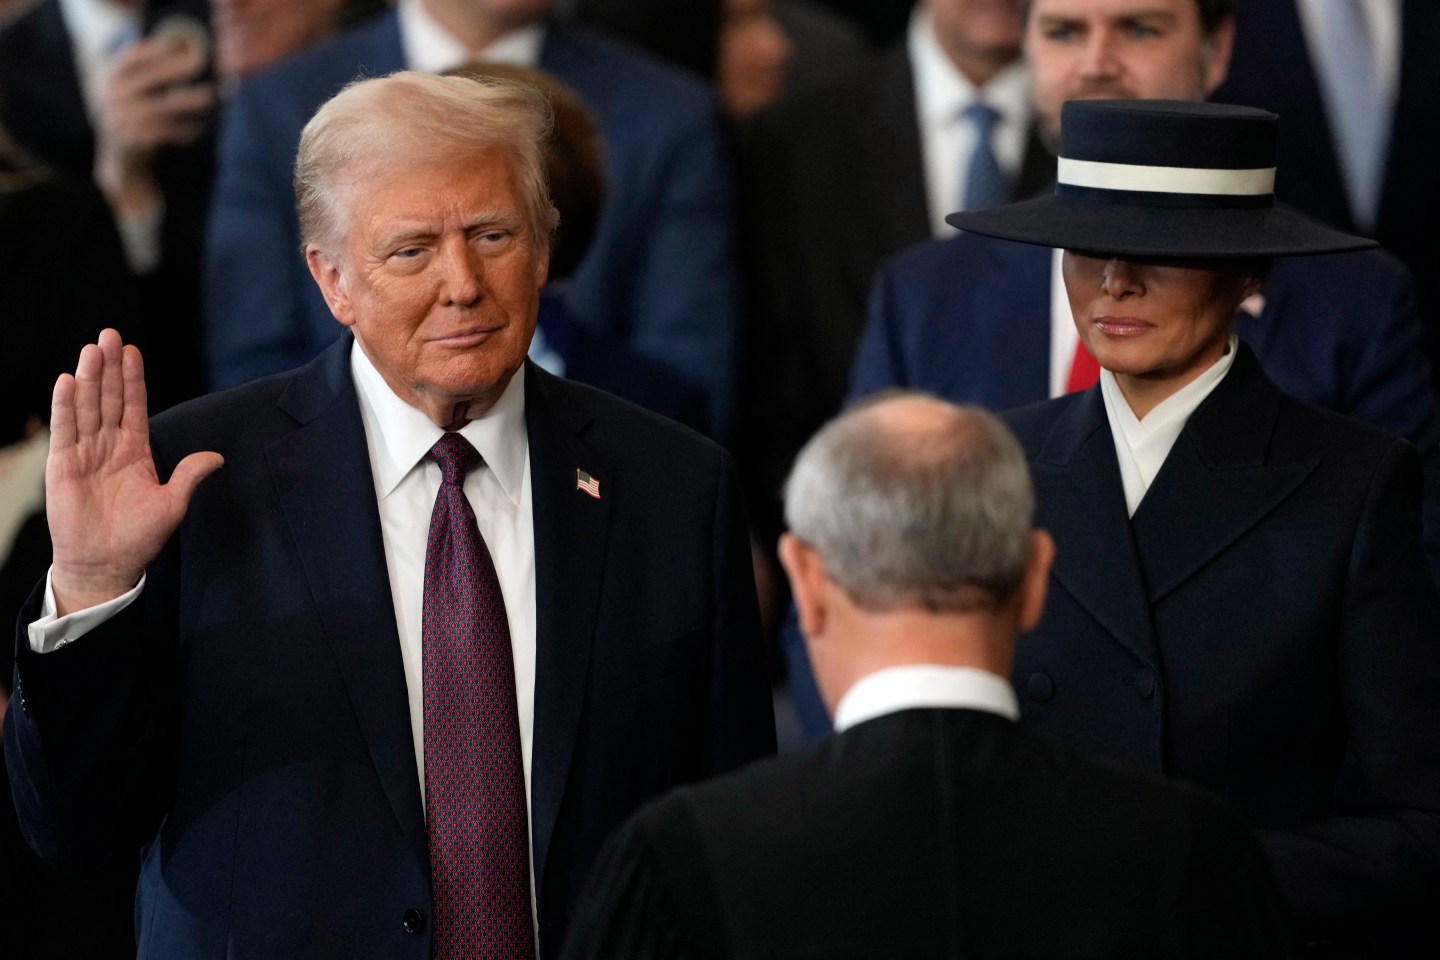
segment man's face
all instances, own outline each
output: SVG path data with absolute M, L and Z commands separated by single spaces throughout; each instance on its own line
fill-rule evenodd
M 953 58 L 1005 61 L 1018 57 L 1021 40 L 1021 30 L 1018 0 L 926 0 L 941 47 Z
M 224 77 L 242 78 L 327 35 L 334 30 L 340 0 L 211 0 L 211 16 L 216 52 L 217 70 Z
M 539 292 L 546 279 L 548 251 L 544 239 L 537 239 L 526 217 L 516 163 L 507 150 L 493 149 L 459 162 L 433 161 L 361 177 L 348 190 L 348 227 L 341 250 L 331 255 L 313 247 L 307 252 L 312 271 L 337 319 L 352 329 L 358 343 L 394 392 L 440 425 L 451 429 L 479 415 L 496 400 L 524 359 L 536 324 Z
M 1223 81 L 1230 57 L 1233 23 L 1227 20 L 1207 37 L 1200 22 L 1197 0 L 1034 0 L 1025 32 L 1025 47 L 1031 71 L 1032 97 L 1047 139 L 1058 144 L 1062 104 L 1071 99 L 1151 99 L 1202 100 Z

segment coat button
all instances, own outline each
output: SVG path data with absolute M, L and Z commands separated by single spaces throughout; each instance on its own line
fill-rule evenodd
M 1156 686 L 1155 674 L 1147 668 L 1141 668 L 1134 676 L 1131 682 L 1138 696 L 1145 701 L 1152 698 L 1155 692 Z
M 413 934 L 418 934 L 423 930 L 425 921 L 424 915 L 420 910 L 413 908 L 409 908 L 404 911 L 402 919 L 403 927 L 406 933 Z
M 1054 697 L 1055 687 L 1052 678 L 1044 672 L 1038 672 L 1030 675 L 1026 683 L 1026 690 L 1028 695 L 1033 701 L 1041 703 L 1049 702 Z

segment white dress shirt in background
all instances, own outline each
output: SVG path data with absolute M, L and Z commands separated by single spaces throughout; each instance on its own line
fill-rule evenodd
M 992 147 L 1001 170 L 1013 181 L 1019 174 L 1029 138 L 1031 119 L 1028 73 L 1021 59 L 1005 68 L 980 90 L 959 72 L 942 49 L 933 29 L 932 17 L 921 6 L 911 17 L 907 41 L 914 85 L 928 208 L 934 237 L 942 239 L 957 232 L 943 221 L 946 215 L 964 209 L 963 184 L 969 158 L 977 139 L 975 126 L 963 116 L 964 109 L 977 101 L 983 101 L 1001 114 L 993 132 Z

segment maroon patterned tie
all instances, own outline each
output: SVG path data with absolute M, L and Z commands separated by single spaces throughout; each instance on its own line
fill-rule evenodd
M 503 599 L 494 565 L 463 491 L 464 476 L 482 461 L 477 451 L 459 433 L 446 433 L 429 452 L 444 475 L 432 515 L 426 554 L 423 617 L 424 734 L 426 805 L 434 907 L 433 956 L 437 960 L 533 958 L 535 949 L 531 911 L 527 813 L 511 644 Z

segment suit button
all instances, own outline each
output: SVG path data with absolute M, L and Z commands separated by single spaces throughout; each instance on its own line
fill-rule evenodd
M 1048 702 L 1053 698 L 1055 690 L 1054 682 L 1048 674 L 1042 672 L 1038 672 L 1030 675 L 1026 683 L 1026 692 L 1034 702 L 1044 703 Z
M 1148 700 L 1153 697 L 1156 687 L 1156 679 L 1154 673 L 1147 668 L 1141 668 L 1134 676 L 1130 682 L 1139 697 L 1144 700 Z
M 423 930 L 425 921 L 424 915 L 420 910 L 413 908 L 405 909 L 402 919 L 403 927 L 406 933 L 413 934 L 418 934 Z

